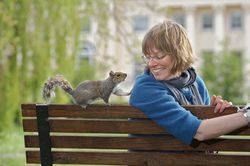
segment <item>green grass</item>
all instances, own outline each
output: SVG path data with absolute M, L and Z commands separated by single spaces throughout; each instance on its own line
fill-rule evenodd
M 25 153 L 24 146 L 23 133 L 21 128 L 14 128 L 16 129 L 11 129 L 7 131 L 0 133 L 0 166 L 25 166 L 26 164 Z M 29 166 L 35 166 L 30 164 Z

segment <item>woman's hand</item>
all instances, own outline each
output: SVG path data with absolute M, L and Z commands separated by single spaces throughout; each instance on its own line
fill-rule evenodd
M 226 108 L 232 106 L 232 102 L 228 102 L 227 100 L 223 100 L 221 96 L 219 96 L 213 95 L 211 101 L 210 105 L 213 106 L 215 106 L 214 112 L 216 113 L 218 112 L 220 113 L 224 111 L 225 109 Z

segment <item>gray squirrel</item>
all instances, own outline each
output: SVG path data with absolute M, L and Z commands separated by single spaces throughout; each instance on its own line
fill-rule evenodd
M 130 92 L 125 92 L 120 88 L 117 85 L 125 80 L 127 76 L 127 74 L 122 72 L 116 72 L 110 71 L 109 74 L 108 78 L 104 80 L 88 80 L 81 82 L 74 90 L 68 81 L 61 75 L 57 75 L 54 77 L 50 78 L 44 83 L 43 92 L 43 97 L 46 102 L 46 103 L 50 103 L 52 97 L 56 96 L 55 95 L 54 91 L 56 87 L 60 87 L 61 88 L 67 93 L 72 96 L 74 102 L 84 108 L 85 108 L 94 101 L 99 98 L 103 99 L 104 102 L 109 105 L 109 100 L 110 96 L 112 93 L 118 96 L 126 96 L 130 95 Z

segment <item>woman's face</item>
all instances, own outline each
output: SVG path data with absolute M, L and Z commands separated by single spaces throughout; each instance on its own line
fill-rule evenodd
M 172 66 L 173 66 L 171 57 L 168 55 L 164 54 L 164 53 L 159 51 L 153 47 L 150 52 L 150 55 L 147 56 L 147 65 L 151 73 L 152 73 L 156 80 L 168 80 L 176 76 L 177 75 L 172 74 L 171 71 Z

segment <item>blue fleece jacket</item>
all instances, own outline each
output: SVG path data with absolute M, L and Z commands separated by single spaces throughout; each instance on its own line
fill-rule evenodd
M 150 119 L 154 120 L 157 124 L 161 126 L 168 132 L 186 144 L 190 144 L 201 122 L 202 121 L 190 113 L 190 111 L 184 109 L 176 100 L 169 89 L 165 86 L 163 82 L 156 80 L 153 75 L 149 72 L 145 71 L 143 75 L 138 76 L 135 83 L 130 96 L 129 103 L 133 106 L 144 112 Z M 202 79 L 198 75 L 196 78 L 196 82 L 198 86 L 198 90 L 204 103 L 208 106 L 210 102 L 210 98 L 206 87 Z M 191 89 L 186 87 L 180 90 L 186 97 L 188 101 L 192 103 L 192 94 Z

